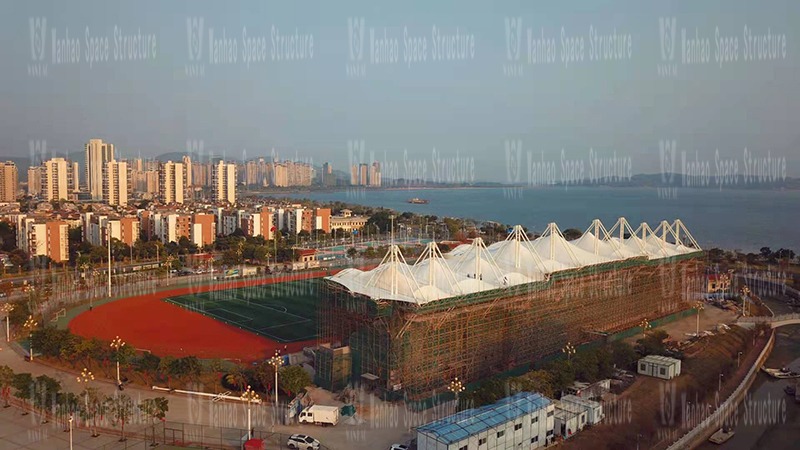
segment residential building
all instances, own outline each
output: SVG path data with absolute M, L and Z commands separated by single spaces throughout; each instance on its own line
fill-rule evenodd
M 190 240 L 200 248 L 213 243 L 216 235 L 215 220 L 215 216 L 212 214 L 199 214 L 195 213 L 193 217 Z
M 381 187 L 381 170 L 380 163 L 376 161 L 370 166 L 369 179 L 369 186 L 376 187 Z
M 157 226 L 157 233 L 162 243 L 166 244 L 170 242 L 178 242 L 182 236 L 191 239 L 192 225 L 192 217 L 188 215 L 175 213 L 160 214 L 160 226 Z
M 261 221 L 262 217 L 260 212 L 255 213 L 251 212 L 242 211 L 240 214 L 240 227 L 246 236 L 260 236 L 262 231 L 262 226 Z
M 472 449 L 491 450 L 524 448 L 529 449 L 547 446 L 554 438 L 554 405 L 549 399 L 537 393 L 523 392 L 510 397 L 504 398 L 491 405 L 465 410 L 416 428 L 417 450 L 455 450 Z
M 108 162 L 114 160 L 114 145 L 109 143 L 104 143 L 102 139 L 91 139 L 85 146 L 86 177 L 87 191 L 90 195 L 92 200 L 99 201 L 103 200 L 103 186 L 104 172 Z
M 16 164 L 10 160 L 5 162 L 0 162 L 0 202 L 12 202 L 16 201 L 18 188 L 18 170 Z
M 314 213 L 314 219 L 313 230 L 321 230 L 326 233 L 330 233 L 331 227 L 331 212 L 330 208 L 315 208 Z
M 355 186 L 359 184 L 359 174 L 358 165 L 353 165 L 351 166 L 350 175 L 350 185 L 351 185 Z
M 227 163 L 220 161 L 214 168 L 212 172 L 212 198 L 215 203 L 228 203 L 232 205 L 236 203 L 236 165 L 232 163 Z
M 292 209 L 287 210 L 286 215 L 286 226 L 290 234 L 298 234 L 303 228 L 303 213 L 304 209 L 300 207 L 297 207 Z
M 273 166 L 272 181 L 272 185 L 278 187 L 282 187 L 289 186 L 289 177 L 287 168 L 284 163 L 274 163 Z
M 301 230 L 309 233 L 313 230 L 314 220 L 314 212 L 308 209 L 304 209 L 302 213 Z
M 175 203 L 181 204 L 184 203 L 184 193 L 185 189 L 184 182 L 185 180 L 183 163 L 169 161 L 162 164 L 160 176 L 160 191 L 161 201 L 166 204 Z
M 261 234 L 264 238 L 268 240 L 272 240 L 274 236 L 274 227 L 277 231 L 277 227 L 274 223 L 275 218 L 273 212 L 267 207 L 261 207 L 261 221 L 260 219 L 261 226 Z
M 365 163 L 361 163 L 358 167 L 358 185 L 362 186 L 366 186 L 369 184 L 368 180 L 369 166 Z
M 41 196 L 42 190 L 42 166 L 32 166 L 28 168 L 28 195 L 35 197 Z
M 184 186 L 189 187 L 193 187 L 193 171 L 191 170 L 192 166 L 191 158 L 188 156 L 183 156 L 182 160 L 184 176 Z
M 106 163 L 106 169 L 103 179 L 103 201 L 110 205 L 126 206 L 128 202 L 129 186 L 129 173 L 127 169 L 127 162 L 112 160 Z
M 123 217 L 119 219 L 121 228 L 120 233 L 120 240 L 128 246 L 133 246 L 140 237 L 140 221 L 138 217 Z
M 63 221 L 25 215 L 19 215 L 17 219 L 17 246 L 32 257 L 39 256 L 47 256 L 54 262 L 60 263 L 69 260 L 68 247 L 68 224 Z

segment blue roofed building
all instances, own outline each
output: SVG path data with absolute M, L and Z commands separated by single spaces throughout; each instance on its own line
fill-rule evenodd
M 531 449 L 543 446 L 554 440 L 554 406 L 551 400 L 537 393 L 523 392 L 500 400 L 494 404 L 462 411 L 458 413 L 416 428 L 418 450 L 484 450 L 507 449 Z

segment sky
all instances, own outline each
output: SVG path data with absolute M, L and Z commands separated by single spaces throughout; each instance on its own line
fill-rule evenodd
M 78 152 L 91 137 L 113 142 L 122 157 L 151 157 L 173 151 L 244 159 L 277 156 L 345 170 L 353 162 L 381 161 L 385 176 L 452 182 L 512 182 L 609 174 L 621 175 L 709 169 L 711 175 L 752 172 L 756 162 L 764 161 L 780 175 L 800 176 L 798 60 L 800 3 L 793 1 L 579 1 L 545 2 L 517 1 L 304 2 L 100 1 L 1 1 L 0 13 L 0 158 Z M 136 38 L 138 53 L 126 52 L 125 38 Z M 765 55 L 764 42 L 774 42 Z M 611 39 L 613 50 L 600 42 Z

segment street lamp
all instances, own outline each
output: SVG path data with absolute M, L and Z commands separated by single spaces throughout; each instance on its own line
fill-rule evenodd
M 10 342 L 10 312 L 14 310 L 15 306 L 13 304 L 9 303 L 5 303 L 1 309 L 4 314 L 5 312 L 6 318 L 6 338 L 7 342 Z
M 642 329 L 643 337 L 646 337 L 646 332 L 648 329 L 652 329 L 652 327 L 649 321 L 646 318 L 641 321 L 640 326 Z
M 120 375 L 119 352 L 120 349 L 125 346 L 125 342 L 121 340 L 120 336 L 116 336 L 116 338 L 111 341 L 110 346 L 112 348 L 116 351 L 116 367 L 117 383 L 119 387 L 121 384 Z
M 456 376 L 453 381 L 451 381 L 447 389 L 452 392 L 455 396 L 456 404 L 456 411 L 458 410 L 458 406 L 459 394 L 465 390 L 465 388 L 460 380 Z
M 248 440 L 252 439 L 251 426 L 251 402 L 259 402 L 259 396 L 255 391 L 251 390 L 251 386 L 249 384 L 246 389 L 241 396 L 242 401 L 247 401 L 247 417 L 248 423 L 247 430 Z
M 32 362 L 34 358 L 32 340 L 32 332 L 34 328 L 39 324 L 33 319 L 32 315 L 29 315 L 28 318 L 24 324 L 24 328 L 28 328 L 29 332 L 30 354 L 30 359 Z
M 697 318 L 696 333 L 696 337 L 700 338 L 699 337 L 699 319 L 700 311 L 704 309 L 704 305 L 703 302 L 696 302 L 695 307 L 697 311 Z
M 562 350 L 562 352 L 566 354 L 568 358 L 568 363 L 571 363 L 571 355 L 575 354 L 576 350 L 574 346 L 569 342 L 568 341 L 566 345 Z
M 70 450 L 73 450 L 73 433 L 72 429 L 73 421 L 73 416 L 74 415 L 70 414 L 69 421 L 69 434 L 70 446 Z
M 77 382 L 79 383 L 83 383 L 85 388 L 87 386 L 89 382 L 94 380 L 94 376 L 93 373 L 86 368 L 84 368 L 81 373 L 77 378 Z
M 278 369 L 283 365 L 283 361 L 279 354 L 279 350 L 276 350 L 275 355 L 267 361 L 273 365 L 275 374 L 275 400 L 276 412 L 278 407 Z
M 742 300 L 743 304 L 742 305 L 742 315 L 745 316 L 747 315 L 747 305 L 749 297 L 751 291 L 746 285 L 741 288 L 741 292 L 743 297 Z

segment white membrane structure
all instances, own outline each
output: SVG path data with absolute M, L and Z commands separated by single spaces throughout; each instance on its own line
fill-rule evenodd
M 462 244 L 443 255 L 435 243 L 431 242 L 413 265 L 407 264 L 398 247 L 393 243 L 380 265 L 368 271 L 349 268 L 327 278 L 347 288 L 352 292 L 368 296 L 374 299 L 393 300 L 422 304 L 446 298 L 545 280 L 554 272 L 579 268 L 635 258 L 654 260 L 702 251 L 700 247 L 680 220 L 669 223 L 663 220 L 654 230 L 644 222 L 634 231 L 625 218 L 620 218 L 609 231 L 596 218 L 580 239 L 567 241 L 555 223 L 550 223 L 544 233 L 533 241 L 529 240 L 522 227 L 518 225 L 513 228 L 506 239 L 488 246 L 478 237 L 468 244 Z

